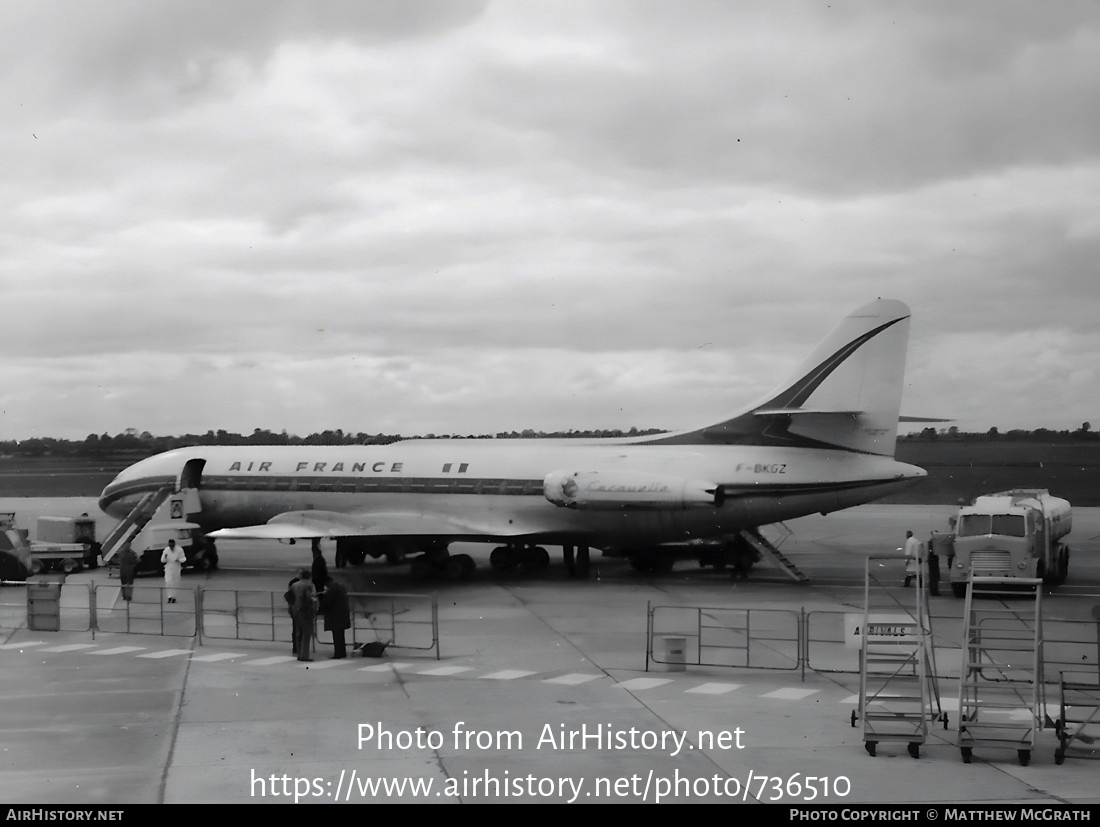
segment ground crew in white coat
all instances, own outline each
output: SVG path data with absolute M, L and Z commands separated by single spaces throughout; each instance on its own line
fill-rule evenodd
M 906 539 L 904 547 L 904 551 L 906 560 L 905 565 L 905 576 L 903 586 L 908 587 L 917 573 L 921 558 L 922 544 L 914 535 L 911 530 L 906 532 Z
M 170 539 L 166 548 L 162 551 L 161 562 L 164 566 L 164 579 L 168 597 L 167 603 L 177 603 L 177 591 L 180 585 L 182 567 L 186 559 L 184 552 L 176 543 L 175 539 Z

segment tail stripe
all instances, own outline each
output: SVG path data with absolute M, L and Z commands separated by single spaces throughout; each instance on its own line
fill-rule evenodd
M 650 444 L 680 445 L 713 444 L 831 448 L 855 452 L 893 455 L 903 379 L 909 312 L 904 303 L 880 299 L 854 311 L 831 332 L 802 365 L 794 377 L 759 403 L 731 418 L 703 428 L 638 440 Z

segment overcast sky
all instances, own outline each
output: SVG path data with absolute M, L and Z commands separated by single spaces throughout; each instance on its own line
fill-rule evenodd
M 432 0 L 312 2 L 172 0 L 5 1 L 0 4 L 0 164 L 0 440 L 144 430 L 158 435 L 251 430 L 474 434 L 523 429 L 678 428 L 710 424 L 772 389 L 848 311 L 879 296 L 906 301 L 914 312 L 903 414 L 950 417 L 961 430 L 1100 427 L 1100 15 L 1094 2 L 728 2 L 724 0 Z

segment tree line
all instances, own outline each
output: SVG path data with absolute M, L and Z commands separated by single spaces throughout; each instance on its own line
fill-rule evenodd
M 37 437 L 24 440 L 0 441 L 0 454 L 12 456 L 79 456 L 89 457 L 119 454 L 152 454 L 179 448 L 206 445 L 242 446 L 247 445 L 313 445 L 317 446 L 362 445 L 383 445 L 411 438 L 440 439 L 462 438 L 477 439 L 562 438 L 630 437 L 664 433 L 659 429 L 632 429 L 574 430 L 551 432 L 536 431 L 532 429 L 476 435 L 432 434 L 413 436 L 380 433 L 346 432 L 341 429 L 327 430 L 302 437 L 290 434 L 285 430 L 278 432 L 257 428 L 247 435 L 220 430 L 210 430 L 203 434 L 186 434 L 178 436 L 156 436 L 146 431 L 140 433 L 131 428 L 117 435 L 89 434 L 83 441 L 46 437 Z
M 83 440 L 37 437 L 24 440 L 0 441 L 0 454 L 11 456 L 79 456 L 90 457 L 122 453 L 133 454 L 151 454 L 178 448 L 206 445 L 314 445 L 318 446 L 361 445 L 383 445 L 411 438 L 438 439 L 498 439 L 635 437 L 666 433 L 663 429 L 632 427 L 628 430 L 616 429 L 570 430 L 549 432 L 530 429 L 476 435 L 436 434 L 414 435 L 356 432 L 346 432 L 339 428 L 301 436 L 257 428 L 247 435 L 219 429 L 200 434 L 185 434 L 177 436 L 156 436 L 147 431 L 140 432 L 132 428 L 120 434 L 90 434 Z M 953 426 L 937 429 L 932 427 L 900 436 L 898 441 L 911 442 L 956 441 L 1022 441 L 1052 443 L 1100 441 L 1100 432 L 1092 431 L 1090 423 L 1086 422 L 1076 430 L 1016 429 L 1002 432 L 995 426 L 984 432 L 964 432 Z
M 899 437 L 901 441 L 1006 441 L 1022 441 L 1052 443 L 1060 443 L 1090 441 L 1100 441 L 1100 432 L 1092 432 L 1090 422 L 1085 422 L 1076 430 L 1054 430 L 1042 428 L 1032 430 L 1018 429 L 1002 432 L 995 426 L 984 432 L 964 432 L 953 426 L 938 429 L 931 427 Z

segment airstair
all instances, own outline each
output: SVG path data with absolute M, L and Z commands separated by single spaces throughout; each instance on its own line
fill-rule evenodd
M 1037 733 L 1043 727 L 1045 712 L 1045 694 L 1043 680 L 1042 579 L 972 577 L 966 593 L 963 661 L 959 691 L 959 722 L 957 741 L 964 762 L 970 763 L 973 749 L 985 747 L 1016 750 L 1020 764 L 1026 766 L 1029 762 Z
M 745 541 L 765 558 L 770 560 L 788 576 L 796 582 L 808 582 L 809 578 L 800 570 L 774 545 L 762 536 L 758 529 L 744 529 L 738 532 Z M 783 526 L 787 533 L 789 537 L 790 530 Z
M 166 486 L 156 491 L 147 493 L 127 516 L 121 520 L 102 543 L 100 552 L 103 564 L 109 563 L 152 519 L 163 506 L 173 490 L 172 486 Z
M 919 758 L 920 746 L 927 741 L 930 722 L 946 719 L 942 710 L 931 630 L 924 558 L 920 557 L 913 590 L 900 586 L 905 578 L 905 557 L 870 555 L 865 564 L 864 610 L 861 627 L 856 630 L 860 637 L 860 688 L 858 718 L 862 720 L 864 747 L 874 757 L 879 742 L 905 742 L 912 758 Z

